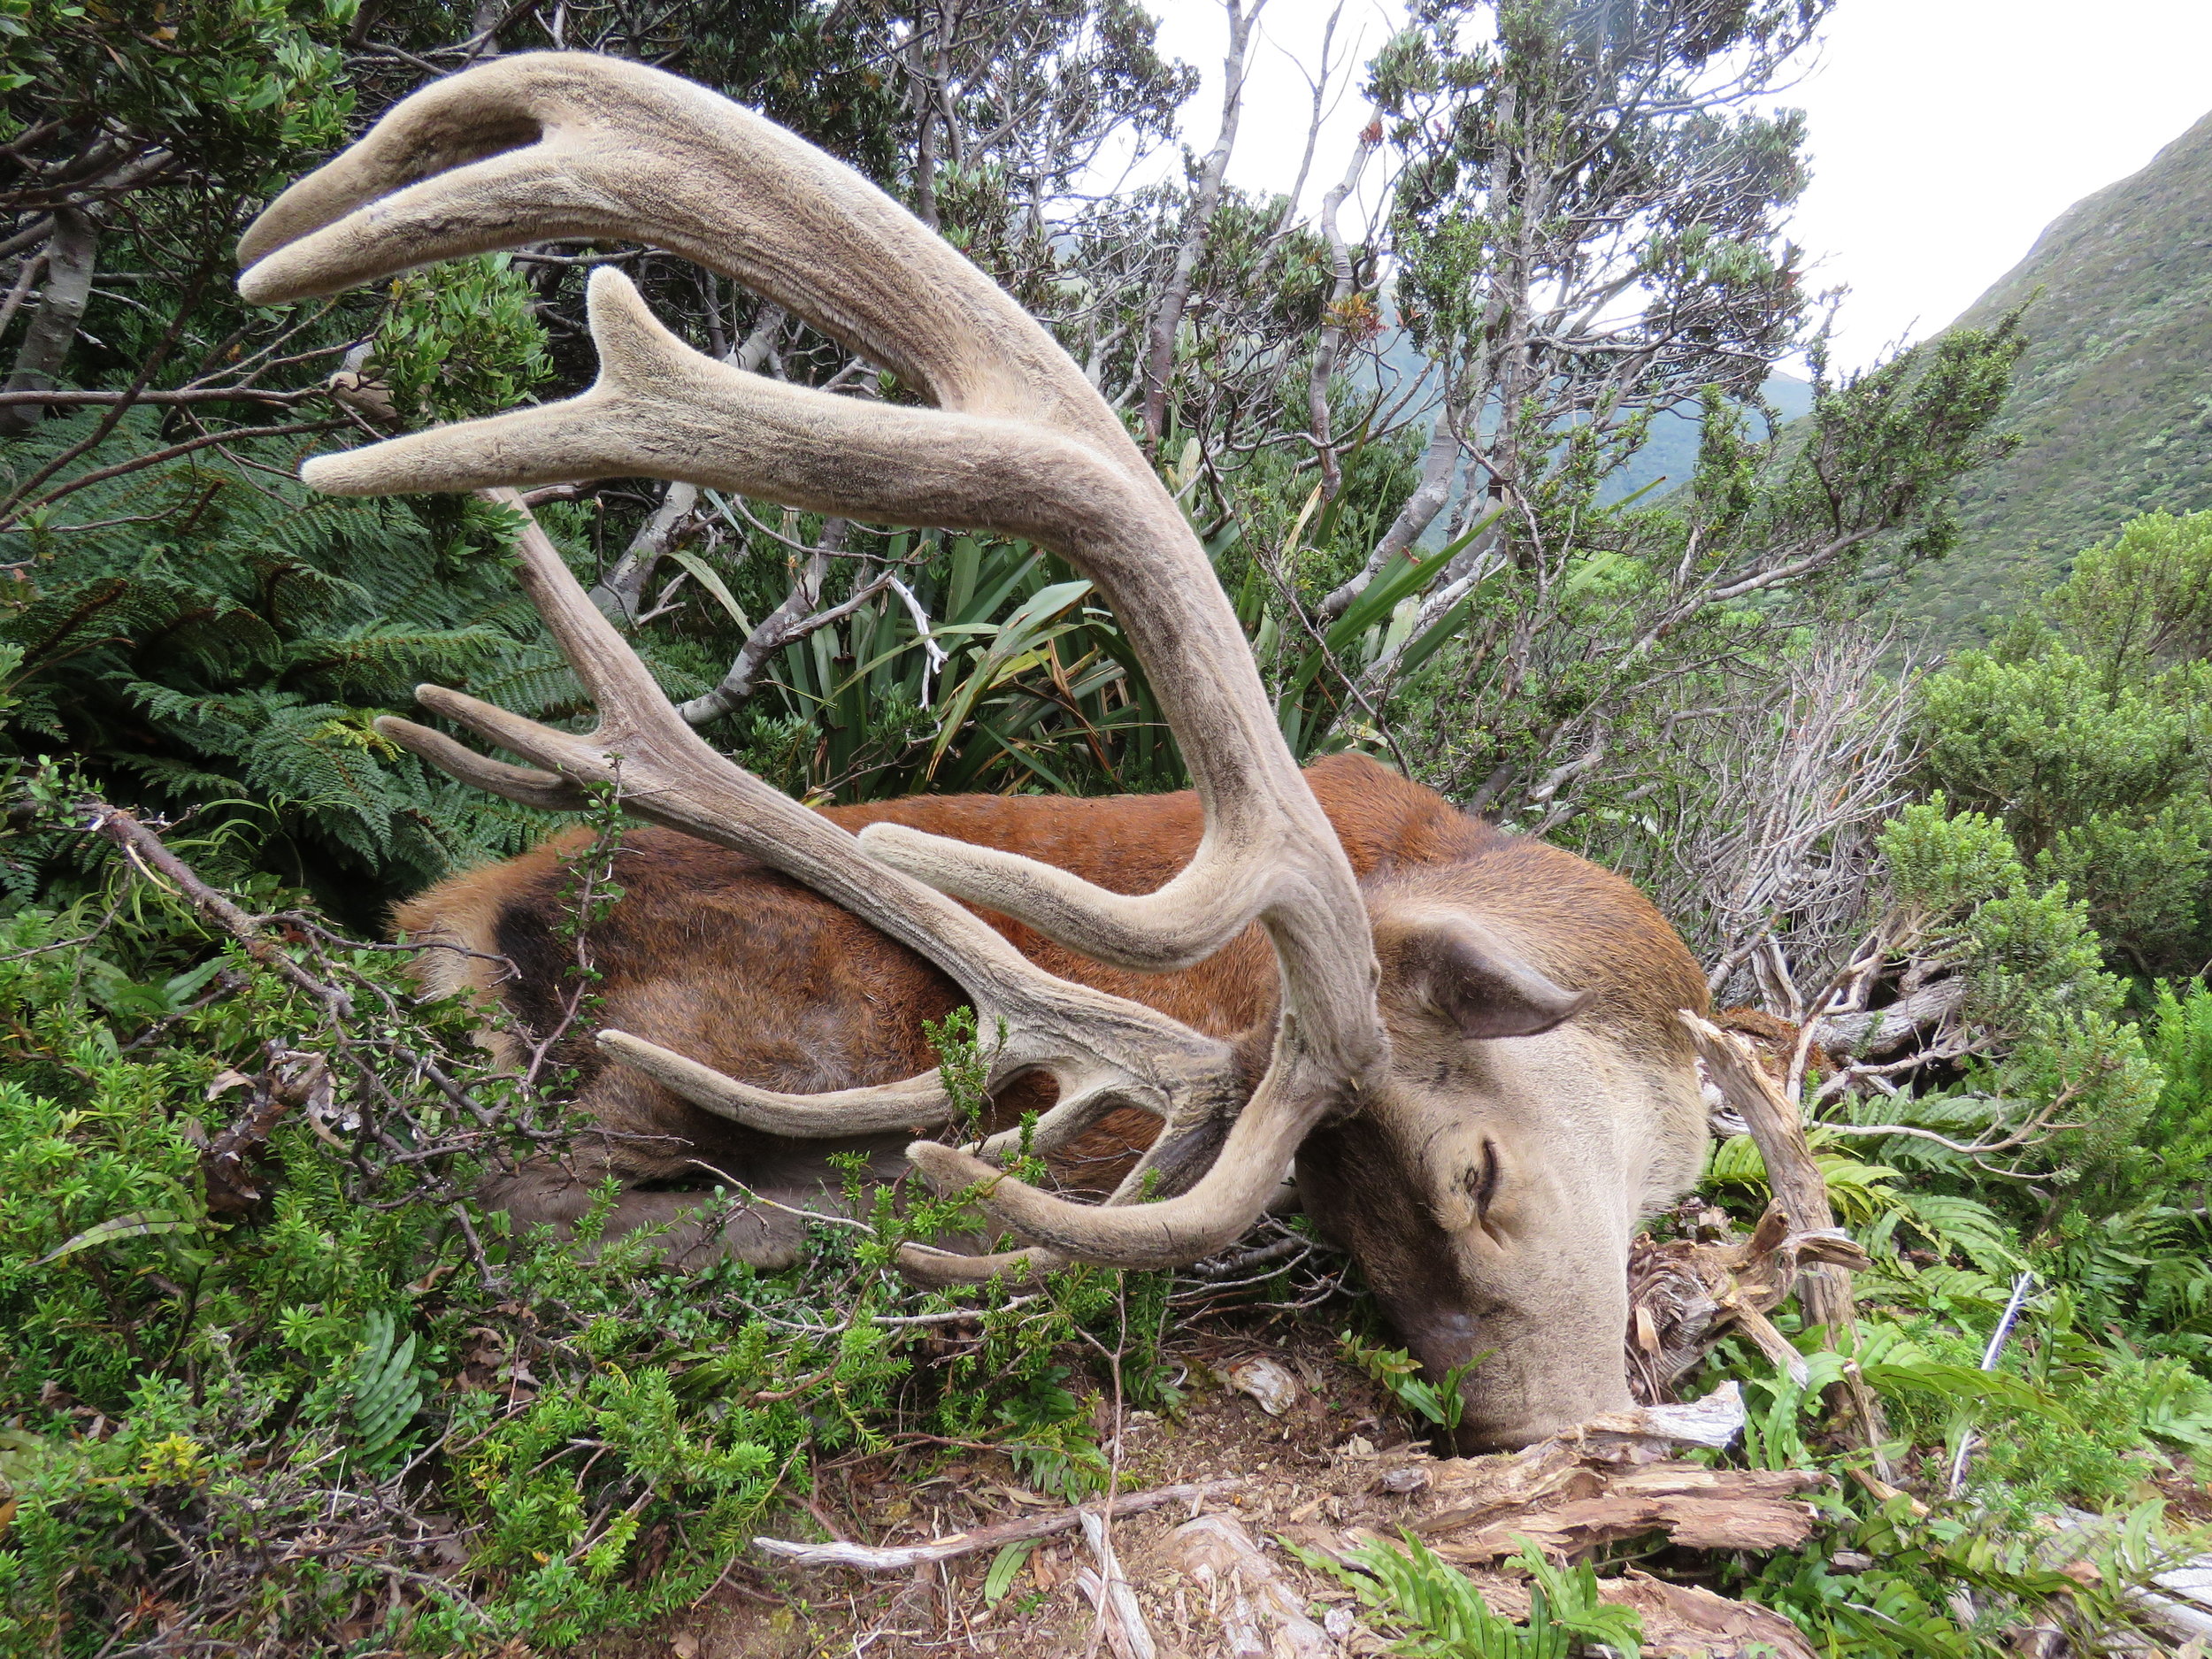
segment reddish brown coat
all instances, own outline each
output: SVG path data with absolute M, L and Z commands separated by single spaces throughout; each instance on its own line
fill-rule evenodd
M 615 871 L 625 895 L 588 941 L 602 981 L 599 1022 L 650 1039 L 740 1079 L 796 1094 L 888 1082 L 935 1064 L 924 1027 L 961 1004 L 959 989 L 938 970 L 832 903 L 741 854 L 660 828 L 642 828 L 624 836 Z M 1674 1010 L 1704 1005 L 1703 982 L 1671 928 L 1634 887 L 1572 855 L 1504 833 L 1367 758 L 1339 755 L 1306 772 L 1363 885 L 1394 891 L 1431 887 L 1503 926 L 1532 963 L 1562 984 L 1598 994 L 1585 1018 L 1639 1047 L 1678 1048 Z M 824 810 L 845 829 L 889 820 L 1049 861 L 1118 892 L 1148 892 L 1165 884 L 1193 856 L 1203 823 L 1194 795 L 1092 798 L 983 795 L 923 797 Z M 399 908 L 396 919 L 410 938 L 450 940 L 479 956 L 432 953 L 428 975 L 439 988 L 496 988 L 527 1027 L 551 1029 L 571 948 L 558 931 L 575 885 L 566 868 L 590 836 L 572 829 L 522 856 L 451 878 Z M 580 1175 L 652 1185 L 710 1181 L 702 1166 L 725 1171 L 810 1156 L 716 1117 L 603 1058 L 580 1040 L 564 1046 L 561 1059 L 579 1070 L 581 1098 L 614 1138 Z M 1179 973 L 1149 976 L 1079 956 L 1003 916 L 990 922 L 1048 971 L 1148 1004 L 1211 1035 L 1263 1034 L 1276 1000 L 1272 956 L 1256 926 L 1205 963 Z M 1102 1157 L 1149 1122 L 1129 1114 L 1095 1148 Z M 1049 1094 L 1019 1087 L 1000 1102 L 1007 1114 L 1048 1102 Z M 512 961 L 512 979 L 483 956 Z

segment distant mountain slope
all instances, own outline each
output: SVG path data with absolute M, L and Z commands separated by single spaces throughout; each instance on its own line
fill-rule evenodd
M 1607 480 L 1600 495 L 1606 503 L 1620 500 L 1650 485 L 1659 485 L 1646 500 L 1647 505 L 1688 480 L 1695 465 L 1702 424 L 1695 404 L 1660 415 L 1653 423 L 1648 442 L 1621 470 Z M 1766 399 L 1784 424 L 1802 417 L 1811 408 L 1812 387 L 1808 381 L 1778 370 L 1770 374 L 1763 389 Z M 1754 433 L 1763 430 L 1763 424 L 1754 421 Z
M 1656 483 L 1649 501 L 1663 495 L 1674 486 L 1686 480 L 1694 468 L 1702 423 L 1694 403 L 1661 415 L 1654 421 L 1647 443 L 1601 486 L 1599 498 L 1605 503 L 1617 502 Z M 1383 340 L 1376 364 L 1361 377 L 1366 384 L 1400 389 L 1415 384 L 1428 365 L 1406 333 L 1394 327 Z M 1801 418 L 1811 407 L 1812 388 L 1809 382 L 1778 370 L 1770 373 L 1763 390 L 1784 423 Z M 1420 409 L 1419 423 L 1425 432 L 1433 424 L 1433 396 Z M 1442 532 L 1440 525 L 1432 529 L 1432 538 Z
M 1913 582 L 1903 606 L 1947 642 L 1977 638 L 2021 595 L 2055 583 L 2079 549 L 2109 535 L 2131 516 L 2158 508 L 2186 512 L 2212 507 L 2212 117 L 2208 115 L 2138 173 L 2077 203 L 2048 227 L 2024 259 L 1962 316 L 1957 326 L 1986 323 L 2023 301 L 2030 344 L 2005 419 L 2024 440 L 2016 454 L 1973 480 L 1962 495 L 1962 545 Z

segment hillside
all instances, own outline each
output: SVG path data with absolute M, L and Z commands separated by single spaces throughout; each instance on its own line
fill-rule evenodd
M 1696 462 L 1702 421 L 1694 404 L 1686 404 L 1679 410 L 1662 414 L 1653 424 L 1648 442 L 1617 472 L 1605 480 L 1599 495 L 1603 503 L 1617 502 L 1655 486 L 1655 495 L 1687 479 Z M 1356 381 L 1364 388 L 1381 384 L 1400 388 L 1421 378 L 1427 363 L 1403 330 L 1393 327 L 1381 343 L 1377 362 L 1356 372 Z M 1810 383 L 1778 369 L 1768 377 L 1764 393 L 1783 422 L 1793 421 L 1809 411 L 1813 396 Z M 1418 418 L 1425 432 L 1433 426 L 1433 399 Z M 1443 534 L 1441 523 L 1431 530 L 1431 540 Z
M 1695 405 L 1686 405 L 1682 410 L 1663 414 L 1653 422 L 1649 442 L 1619 472 L 1608 480 L 1600 497 L 1606 502 L 1617 501 L 1656 484 L 1652 499 L 1689 478 L 1696 462 L 1702 424 Z M 1778 370 L 1770 375 L 1763 390 L 1783 422 L 1793 421 L 1809 411 L 1813 387 L 1802 379 Z M 1755 423 L 1755 430 L 1763 430 L 1763 423 Z
M 1903 607 L 1946 639 L 1974 638 L 2022 592 L 2052 585 L 2075 554 L 2146 510 L 2198 511 L 2212 506 L 2212 116 L 2206 117 L 2135 174 L 2078 202 L 2048 227 L 2024 259 L 1958 319 L 1962 326 L 1986 322 L 2024 302 L 2030 346 L 2006 419 L 2024 441 L 2016 454 L 1970 483 L 1960 505 L 1964 537 L 1952 557 L 1916 580 Z

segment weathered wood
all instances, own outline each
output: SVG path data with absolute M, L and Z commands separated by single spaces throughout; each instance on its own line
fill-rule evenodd
M 1078 1583 L 1091 1600 L 1119 1659 L 1156 1659 L 1156 1647 L 1133 1589 L 1123 1572 L 1102 1515 L 1091 1509 L 1075 1511 L 1087 1543 L 1096 1563 L 1096 1571 L 1078 1572 Z
M 1635 1319 L 1629 1334 L 1628 1362 L 1632 1383 L 1643 1399 L 1663 1401 L 1678 1380 L 1697 1368 L 1711 1348 L 1732 1329 L 1740 1328 L 1778 1365 L 1786 1367 L 1801 1384 L 1807 1376 L 1804 1361 L 1764 1317 L 1785 1299 L 1808 1265 L 1822 1264 L 1855 1271 L 1870 1264 L 1863 1250 L 1837 1227 L 1811 1233 L 1794 1233 L 1785 1204 L 1772 1202 L 1751 1234 L 1717 1243 L 1686 1239 L 1661 1242 L 1640 1238 L 1631 1250 L 1630 1292 Z
M 1635 1609 L 1643 1617 L 1643 1652 L 1663 1659 L 1693 1655 L 1709 1659 L 1744 1659 L 1756 1652 L 1778 1659 L 1814 1659 L 1813 1647 L 1788 1618 L 1763 1606 L 1731 1600 L 1700 1586 L 1671 1583 L 1631 1569 L 1623 1578 L 1601 1582 L 1599 1594 L 1607 1602 Z
M 1836 1225 L 1823 1176 L 1813 1156 L 1798 1108 L 1770 1079 L 1743 1041 L 1686 1010 L 1680 1014 L 1709 1078 L 1746 1124 L 1761 1151 L 1771 1190 L 1786 1214 L 1793 1232 L 1809 1233 L 1833 1232 Z M 1848 1268 L 1824 1261 L 1805 1266 L 1797 1288 L 1808 1324 L 1826 1327 L 1830 1347 L 1849 1341 L 1856 1310 Z M 1884 1434 L 1879 1408 L 1869 1388 L 1853 1369 L 1840 1388 L 1863 1443 L 1878 1448 Z
M 757 1536 L 753 1544 L 764 1553 L 810 1566 L 840 1566 L 872 1572 L 902 1571 L 1077 1529 L 1087 1514 L 1115 1519 L 1179 1502 L 1198 1501 L 1221 1494 L 1244 1485 L 1243 1479 L 1233 1478 L 1210 1482 L 1179 1485 L 1123 1495 L 1108 1503 L 1091 1504 L 950 1535 L 914 1546 L 878 1548 L 841 1540 L 817 1544 Z
M 1228 1652 L 1284 1655 L 1284 1659 L 1333 1659 L 1337 1644 L 1306 1613 L 1307 1600 L 1264 1554 L 1245 1526 L 1233 1516 L 1216 1512 L 1185 1524 L 1171 1535 L 1166 1548 L 1168 1558 L 1207 1591 L 1210 1604 L 1218 1592 L 1228 1598 L 1219 1613 Z
M 1825 1016 L 1817 1022 L 1817 1041 L 1832 1054 L 1863 1059 L 1901 1049 L 1923 1031 L 1948 1018 L 1962 1005 L 1969 982 L 1963 978 L 1955 978 L 1923 987 L 1884 1009 L 1858 1013 Z
M 1568 1442 L 1552 1442 L 1539 1458 L 1460 1460 L 1463 1471 L 1442 1465 L 1433 1491 L 1446 1504 L 1413 1521 L 1410 1528 L 1448 1561 L 1479 1563 L 1510 1555 L 1525 1537 L 1548 1553 L 1573 1556 L 1659 1532 L 1685 1548 L 1769 1550 L 1793 1547 L 1810 1533 L 1815 1511 L 1797 1495 L 1825 1480 L 1816 1471 L 1719 1471 L 1674 1460 L 1655 1463 L 1617 1462 Z

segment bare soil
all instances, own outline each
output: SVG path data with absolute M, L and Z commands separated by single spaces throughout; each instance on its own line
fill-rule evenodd
M 1334 1581 L 1302 1567 L 1275 1539 L 1326 1538 L 1350 1525 L 1391 1534 L 1412 1500 L 1386 1487 L 1384 1477 L 1431 1459 L 1367 1379 L 1344 1364 L 1322 1333 L 1302 1327 L 1268 1341 L 1210 1333 L 1187 1335 L 1172 1355 L 1187 1369 L 1182 1408 L 1172 1417 L 1128 1411 L 1115 1436 L 1110 1402 L 1098 1405 L 1119 1492 L 1239 1478 L 1243 1485 L 1217 1497 L 1114 1522 L 1110 1535 L 1164 1659 L 1204 1659 L 1228 1652 L 1217 1601 L 1168 1563 L 1163 1546 L 1174 1530 L 1202 1509 L 1239 1517 L 1294 1590 L 1320 1605 L 1352 1601 Z M 802 1659 L 803 1655 L 973 1653 L 1017 1659 L 1077 1659 L 1094 1651 L 1098 1619 L 1075 1578 L 1093 1560 L 1079 1532 L 1041 1542 L 996 1608 L 986 1608 L 983 1593 L 992 1551 L 896 1575 L 794 1567 L 756 1555 L 734 1563 L 723 1583 L 689 1613 L 581 1650 L 598 1659 Z M 909 1544 L 1068 1506 L 1029 1488 L 1000 1453 L 926 1450 L 836 1461 L 819 1470 L 811 1504 L 786 1517 L 784 1537 L 817 1538 L 828 1534 L 883 1547 Z M 1240 1359 L 1271 1358 L 1297 1379 L 1296 1400 L 1278 1417 L 1221 1379 Z M 1355 1630 L 1339 1646 L 1348 1655 L 1382 1651 L 1379 1640 Z

